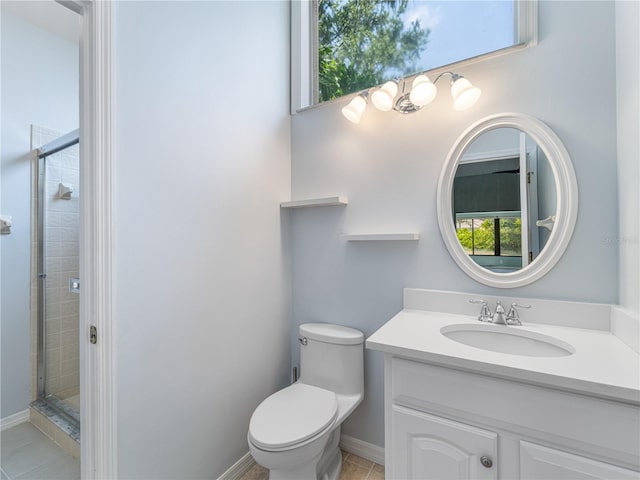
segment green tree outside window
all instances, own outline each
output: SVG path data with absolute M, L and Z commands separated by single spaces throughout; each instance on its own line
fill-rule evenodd
M 319 101 L 322 102 L 372 87 L 399 76 L 405 76 L 418 72 L 416 63 L 428 44 L 429 29 L 422 28 L 418 19 L 407 25 L 402 18 L 407 9 L 408 0 L 318 0 L 318 35 Z
M 482 219 L 458 219 L 456 230 L 458 240 L 467 254 L 472 255 L 495 255 L 495 234 L 494 217 Z M 521 256 L 521 218 L 500 218 L 500 239 L 499 237 L 501 256 Z

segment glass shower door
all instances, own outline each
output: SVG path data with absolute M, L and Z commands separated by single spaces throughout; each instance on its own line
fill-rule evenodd
M 39 307 L 38 346 L 38 397 L 79 423 L 80 404 L 79 343 L 79 295 L 69 287 L 79 278 L 79 224 L 80 216 L 79 191 L 79 148 L 76 131 L 42 147 L 39 154 L 38 272 L 39 282 L 38 303 Z M 71 140 L 63 141 L 70 136 Z

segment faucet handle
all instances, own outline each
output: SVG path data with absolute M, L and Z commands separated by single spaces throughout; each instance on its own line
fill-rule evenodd
M 526 305 L 515 303 L 512 303 L 506 318 L 506 323 L 509 325 L 522 325 L 517 308 L 521 308 L 530 309 L 532 305 Z
M 470 299 L 469 302 L 476 304 L 481 304 L 481 310 L 477 320 L 484 322 L 490 322 L 492 318 L 492 315 L 488 305 L 487 301 L 483 299 Z
M 529 309 L 533 306 L 529 305 L 519 304 L 514 302 L 514 303 L 511 304 L 511 307 L 515 307 L 527 309 Z

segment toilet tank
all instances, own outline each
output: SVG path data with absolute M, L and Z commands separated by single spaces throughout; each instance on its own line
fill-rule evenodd
M 299 329 L 300 347 L 300 382 L 312 385 L 332 391 L 339 394 L 364 394 L 363 351 L 364 337 L 363 333 L 355 329 L 338 325 L 322 323 L 310 323 L 300 325 Z

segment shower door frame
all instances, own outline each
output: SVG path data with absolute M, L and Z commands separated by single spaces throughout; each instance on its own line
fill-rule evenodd
M 36 267 L 37 283 L 37 349 L 36 353 L 37 399 L 44 395 L 45 387 L 45 363 L 44 359 L 45 343 L 45 331 L 44 327 L 45 305 L 45 283 L 44 285 L 45 257 L 44 226 L 45 222 L 44 215 L 45 200 L 44 202 L 45 173 L 45 159 L 38 156 L 36 161 L 37 169 L 37 202 L 36 206 L 37 230 L 37 265 Z
M 81 478 L 88 479 L 118 478 L 117 460 L 115 339 L 112 322 L 112 240 L 113 236 L 111 171 L 112 132 L 111 128 L 112 108 L 112 2 L 97 0 L 55 0 L 81 16 L 80 57 L 80 183 L 80 275 L 82 282 L 80 293 L 80 373 L 82 439 L 81 444 Z M 90 343 L 90 326 L 98 329 L 98 340 L 96 344 Z
M 37 177 L 37 247 L 37 346 L 37 398 L 46 399 L 45 347 L 46 297 L 46 257 L 45 246 L 46 242 L 45 235 L 45 214 L 46 158 L 79 143 L 80 130 L 76 129 L 37 149 L 36 171 Z

